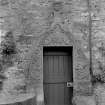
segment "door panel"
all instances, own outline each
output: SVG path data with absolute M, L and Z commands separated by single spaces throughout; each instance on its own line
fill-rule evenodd
M 45 95 L 44 93 L 45 99 L 45 105 L 64 105 L 64 100 L 65 102 L 64 98 L 65 94 L 64 84 L 53 84 L 47 85 L 49 84 L 44 84 L 44 89 Z
M 72 79 L 72 55 L 70 55 L 66 52 L 59 52 L 53 51 L 55 52 L 50 52 L 44 53 L 44 60 L 43 62 L 44 66 L 44 70 L 43 74 L 44 76 L 43 80 L 44 84 L 44 90 L 45 104 L 48 105 L 71 105 L 71 103 L 72 91 L 73 91 L 71 87 L 67 87 L 67 83 L 68 81 L 70 82 L 74 81 Z

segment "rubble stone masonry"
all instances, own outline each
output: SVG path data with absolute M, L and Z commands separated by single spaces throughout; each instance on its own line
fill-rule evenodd
M 73 46 L 73 78 L 74 82 L 73 91 L 73 102 L 77 105 L 96 105 L 96 103 L 100 103 L 99 105 L 105 105 L 104 99 L 105 95 L 100 93 L 102 93 L 105 91 L 104 80 L 105 82 L 105 26 L 105 0 L 90 0 L 89 5 L 88 4 L 88 0 L 0 0 L 0 42 L 6 41 L 4 36 L 9 32 L 11 32 L 12 37 L 16 46 L 16 54 L 11 54 L 13 55 L 11 59 L 12 65 L 16 67 L 20 70 L 21 69 L 24 75 L 20 81 L 20 84 L 26 84 L 26 94 L 30 89 L 34 89 L 34 95 L 31 96 L 36 96 L 37 103 L 39 101 L 43 101 L 43 46 Z M 2 52 L 0 55 L 0 62 L 3 67 L 1 67 L 1 73 L 8 79 L 3 83 L 8 84 L 9 80 L 8 76 L 5 75 L 8 70 L 10 70 L 11 66 L 10 64 L 4 64 L 2 59 L 6 59 L 7 63 L 9 59 L 3 57 Z M 96 83 L 93 87 L 91 81 L 90 69 L 90 46 L 92 51 L 92 68 Z M 89 34 L 90 36 L 89 26 L 91 29 L 91 47 L 89 41 Z M 91 18 L 91 26 L 88 24 Z M 3 48 L 0 44 L 0 52 Z M 21 94 L 20 91 L 15 94 Z M 13 80 L 12 87 L 13 83 L 17 86 Z M 17 92 L 14 89 L 13 93 Z M 25 77 L 26 81 L 23 83 Z M 97 92 L 100 91 L 102 92 Z

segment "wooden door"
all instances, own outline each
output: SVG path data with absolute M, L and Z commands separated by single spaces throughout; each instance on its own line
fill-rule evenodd
M 44 81 L 43 79 L 44 85 L 44 91 L 45 105 L 72 105 L 71 101 L 72 95 L 73 90 L 72 87 L 67 87 L 67 82 L 73 82 L 72 65 L 72 55 L 71 55 L 67 52 L 62 52 L 50 51 L 48 52 L 44 52 L 44 62 L 43 60 L 44 66 L 43 77 Z

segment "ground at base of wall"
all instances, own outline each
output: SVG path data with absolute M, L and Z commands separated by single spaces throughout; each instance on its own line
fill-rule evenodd
M 74 96 L 73 101 L 73 105 L 96 105 L 95 96 L 85 96 L 77 95 L 79 96 Z
M 96 104 L 101 105 L 105 105 L 105 83 L 101 84 L 103 83 L 96 83 L 94 86 L 94 90 L 93 95 L 89 96 L 83 95 L 85 96 L 81 95 L 75 95 L 73 98 L 73 105 L 98 105 Z
M 9 95 L 7 96 L 4 94 L 0 94 L 0 105 L 3 104 L 10 104 L 18 102 L 22 102 L 30 99 L 34 97 L 35 97 L 35 93 L 33 92 L 28 92 L 30 93 L 22 94 L 17 95 L 19 96 L 14 96 L 10 95 L 9 97 Z M 30 91 L 32 91 L 31 89 Z

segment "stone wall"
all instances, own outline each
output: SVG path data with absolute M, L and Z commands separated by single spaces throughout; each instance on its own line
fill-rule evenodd
M 24 70 L 25 77 L 28 79 L 27 86 L 28 88 L 33 87 L 37 96 L 43 97 L 43 46 L 73 46 L 74 50 L 74 56 L 73 54 L 74 59 L 73 70 L 74 76 L 73 74 L 74 82 L 74 95 L 87 95 L 91 93 L 92 91 L 92 87 L 90 79 L 89 62 L 90 55 L 89 50 L 89 13 L 88 9 L 89 9 L 88 5 L 87 0 L 57 0 L 59 1 L 51 0 L 0 0 L 0 16 L 1 34 L 4 35 L 8 32 L 12 32 L 13 33 L 13 37 L 16 44 L 17 49 L 17 53 L 15 57 L 15 61 L 18 67 Z M 101 77 L 103 82 L 104 80 L 104 65 L 105 67 L 104 58 L 104 53 L 105 45 L 104 47 L 105 42 L 104 41 L 105 37 L 104 32 L 104 0 L 91 0 L 90 5 L 91 5 L 92 31 L 91 30 L 92 36 L 92 59 L 93 72 L 96 77 L 99 81 Z
M 105 65 L 104 60 L 105 62 L 105 57 L 104 53 L 105 49 L 105 44 L 104 40 L 105 42 L 104 27 L 105 27 L 104 20 L 105 16 L 104 13 L 105 9 L 104 11 L 104 5 L 105 5 L 104 1 L 101 1 L 101 2 L 97 0 L 98 1 L 93 1 L 91 2 L 92 6 L 92 41 L 93 45 L 92 47 L 93 57 L 92 55 L 93 59 L 93 69 L 95 74 L 100 73 L 100 75 L 104 73 L 104 69 Z M 104 80 L 104 77 L 103 78 Z

